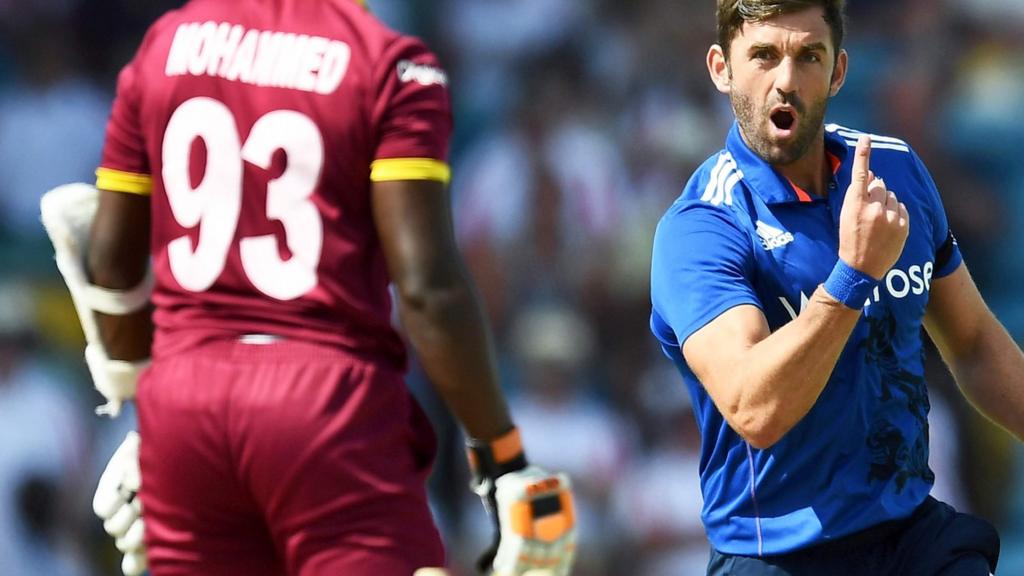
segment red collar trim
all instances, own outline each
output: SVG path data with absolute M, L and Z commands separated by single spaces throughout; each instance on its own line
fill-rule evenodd
M 812 202 L 813 200 L 811 195 L 799 186 L 790 180 L 787 180 L 793 189 L 797 197 L 800 202 Z M 841 165 L 841 160 L 835 155 L 828 151 L 826 151 L 826 156 L 830 166 L 833 176 L 837 173 Z

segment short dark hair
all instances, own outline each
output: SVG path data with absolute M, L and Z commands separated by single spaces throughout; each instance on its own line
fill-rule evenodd
M 798 12 L 815 7 L 821 7 L 824 12 L 824 19 L 830 28 L 835 53 L 837 57 L 845 35 L 845 0 L 717 0 L 717 30 L 718 42 L 727 58 L 729 54 L 729 45 L 745 22 L 762 22 L 776 16 Z

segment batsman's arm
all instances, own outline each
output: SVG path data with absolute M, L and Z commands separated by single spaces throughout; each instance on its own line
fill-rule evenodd
M 407 331 L 431 382 L 470 436 L 468 445 L 473 476 L 472 487 L 480 495 L 495 524 L 495 538 L 478 562 L 480 573 L 520 576 L 537 567 L 552 567 L 552 576 L 568 576 L 575 554 L 575 525 L 570 483 L 566 475 L 555 475 L 528 465 L 518 433 L 513 424 L 496 376 L 494 347 L 486 317 L 455 242 L 447 186 L 439 180 L 385 180 L 372 183 L 373 215 L 390 274 L 397 288 L 399 308 Z
M 96 413 L 114 417 L 119 414 L 122 404 L 134 397 L 139 373 L 145 366 L 148 353 L 150 276 L 147 272 L 148 200 L 137 199 L 122 203 L 124 194 L 100 191 L 92 185 L 76 183 L 59 186 L 45 193 L 40 202 L 41 219 L 53 245 L 56 264 L 64 279 L 81 322 L 86 341 L 85 358 L 95 386 L 107 401 Z M 131 431 L 109 462 L 98 484 L 93 503 L 94 511 L 104 522 L 104 527 L 124 554 L 122 569 L 126 576 L 140 575 L 146 568 L 140 501 L 135 497 L 140 487 L 138 456 L 139 436 Z M 104 341 L 112 343 L 117 355 L 108 352 Z M 142 260 L 138 269 L 131 267 L 134 260 Z
M 424 180 L 375 181 L 372 186 L 373 214 L 390 275 L 396 287 L 403 323 L 427 373 L 438 392 L 472 438 L 489 442 L 510 431 L 513 424 L 496 376 L 495 357 L 490 331 L 472 282 L 465 268 L 454 239 L 447 186 L 440 181 Z
M 96 214 L 92 227 L 86 255 L 87 271 L 92 282 L 98 286 L 112 289 L 127 290 L 139 285 L 146 276 L 149 264 L 150 214 L 150 199 L 147 195 L 101 190 Z M 135 312 L 124 315 L 96 314 L 99 331 L 104 348 L 111 359 L 129 361 L 143 360 L 149 357 L 153 331 L 150 306 L 146 306 Z

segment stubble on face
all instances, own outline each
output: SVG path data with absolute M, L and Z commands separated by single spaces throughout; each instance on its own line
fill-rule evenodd
M 742 133 L 748 145 L 756 154 L 771 165 L 788 165 L 794 163 L 807 153 L 815 139 L 821 132 L 828 103 L 828 96 L 808 105 L 794 95 L 783 96 L 777 93 L 759 109 L 750 96 L 743 93 L 733 84 L 730 93 L 730 101 Z M 795 136 L 787 142 L 778 142 L 773 140 L 770 133 L 771 120 L 770 115 L 771 108 L 778 104 L 787 104 L 794 107 L 799 117 Z

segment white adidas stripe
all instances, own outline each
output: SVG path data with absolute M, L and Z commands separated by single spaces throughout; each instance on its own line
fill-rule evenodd
M 837 133 L 841 136 L 856 140 L 860 135 L 867 134 L 871 137 L 872 141 L 883 142 L 907 146 L 908 144 L 903 140 L 896 138 L 861 132 L 845 130 L 838 130 Z
M 706 202 L 711 202 L 716 193 L 717 189 L 718 178 L 723 166 L 733 159 L 731 157 L 728 153 L 723 153 L 719 155 L 717 163 L 711 173 L 710 178 L 704 193 L 701 198 L 701 201 Z
M 872 149 L 884 149 L 900 151 L 909 153 L 909 147 L 906 145 L 901 145 L 882 142 L 876 142 L 873 140 L 871 145 Z M 846 143 L 852 147 L 854 147 L 858 144 L 856 140 L 846 140 Z
M 856 138 L 858 136 L 864 134 L 870 135 L 874 138 L 884 141 L 888 141 L 894 143 L 906 144 L 906 142 L 898 138 L 869 133 L 863 131 L 833 123 L 825 125 L 826 130 L 831 133 L 837 132 L 848 137 Z
M 736 184 L 743 176 L 731 154 L 726 152 L 721 154 L 715 167 L 712 171 L 710 178 L 701 200 L 716 206 L 724 204 L 731 206 L 733 202 L 732 191 Z
M 716 183 L 716 189 L 713 197 L 710 201 L 713 205 L 718 206 L 725 202 L 726 198 L 726 193 L 723 185 L 735 174 L 736 168 L 736 164 L 730 153 L 726 153 L 727 160 L 718 176 Z
M 721 183 L 719 187 L 722 192 L 719 197 L 720 203 L 723 202 L 727 205 L 731 206 L 733 203 L 732 191 L 735 186 L 743 176 L 742 172 L 737 169 L 735 163 L 731 164 L 735 170 Z
M 828 124 L 825 129 L 831 133 L 835 133 L 847 140 L 848 144 L 856 145 L 856 140 L 862 135 L 869 135 L 872 140 L 872 147 L 875 148 L 896 150 L 909 152 L 909 144 L 905 141 L 897 138 L 868 133 L 846 127 L 836 124 Z
M 879 142 L 897 145 L 908 146 L 908 144 L 904 141 L 896 138 L 858 132 L 840 130 L 835 133 L 841 136 L 855 141 L 862 135 L 866 134 L 870 136 L 873 143 Z

